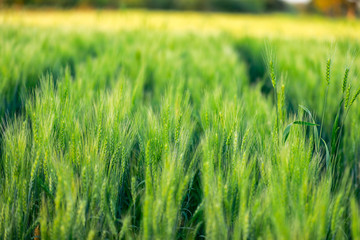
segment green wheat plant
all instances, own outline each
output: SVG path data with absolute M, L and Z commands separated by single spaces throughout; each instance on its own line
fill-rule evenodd
M 300 105 L 301 108 L 305 111 L 312 122 L 298 121 L 298 120 L 291 123 L 286 127 L 283 134 L 284 138 L 284 143 L 288 137 L 290 132 L 291 126 L 295 124 L 299 125 L 312 126 L 314 127 L 313 135 L 314 135 L 316 151 L 319 151 L 319 146 L 323 143 L 325 150 L 325 159 L 326 167 L 330 172 L 331 170 L 333 175 L 338 175 L 341 170 L 339 152 L 339 148 L 342 136 L 341 136 L 345 123 L 346 119 L 351 108 L 360 93 L 360 87 L 351 97 L 351 84 L 348 80 L 350 68 L 346 68 L 344 74 L 342 82 L 341 93 L 341 97 L 336 116 L 333 125 L 331 137 L 330 152 L 326 142 L 322 137 L 322 132 L 324 117 L 326 110 L 326 104 L 328 96 L 328 87 L 330 84 L 331 73 L 330 75 L 331 67 L 331 60 L 329 59 L 326 65 L 326 75 L 325 77 L 327 85 L 324 100 L 324 107 L 321 120 L 320 129 L 320 135 L 318 132 L 317 126 L 318 126 L 309 109 L 304 106 Z
M 356 165 L 357 136 L 354 131 L 360 128 L 357 120 L 359 91 L 351 90 L 358 83 L 351 81 L 358 68 L 346 69 L 342 77 L 340 103 L 329 97 L 336 91 L 336 77 L 340 72 L 331 61 L 327 62 L 325 81 L 319 82 L 319 88 L 312 87 L 313 77 L 322 78 L 314 66 L 320 63 L 326 48 L 312 39 L 302 43 L 285 39 L 274 39 L 268 45 L 285 47 L 273 51 L 265 64 L 261 60 L 262 48 L 256 45 L 261 39 L 249 36 L 244 40 L 226 33 L 212 34 L 200 34 L 196 32 L 172 32 L 165 28 L 157 30 L 145 27 L 133 30 L 109 31 L 90 28 L 86 35 L 81 29 L 51 29 L 10 25 L 2 26 L 0 71 L 1 146 L 0 157 L 0 239 L 266 239 L 358 239 L 360 217 Z M 308 43 L 317 55 L 314 59 L 302 53 Z M 296 90 L 299 73 L 303 73 L 303 88 Z M 240 54 L 248 45 L 238 46 L 250 41 L 250 51 Z M 328 120 L 336 118 L 333 133 Z M 279 70 L 291 63 L 288 73 Z M 306 102 L 295 112 L 299 100 Z M 309 88 L 324 93 L 313 95 Z M 317 108 L 326 102 L 323 113 Z M 340 54 L 333 58 L 344 61 Z M 347 39 L 345 43 L 357 44 Z M 255 74 L 257 81 L 250 79 Z

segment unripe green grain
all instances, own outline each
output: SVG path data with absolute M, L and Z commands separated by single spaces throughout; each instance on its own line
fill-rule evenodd
M 247 143 L 249 136 L 250 129 L 248 128 L 245 133 L 243 137 L 240 150 L 244 152 L 245 151 L 245 147 Z
M 207 110 L 205 113 L 205 127 L 208 128 L 209 126 L 209 115 Z
M 245 214 L 243 220 L 243 239 L 248 239 L 250 227 L 249 214 L 248 212 L 246 213 Z
M 124 174 L 126 169 L 126 158 L 125 153 L 126 155 L 125 148 L 126 147 L 122 147 L 121 160 L 121 184 L 123 183 Z
M 349 72 L 349 68 L 347 68 L 346 67 L 344 76 L 343 80 L 342 89 L 343 94 L 345 93 L 347 85 L 348 78 Z
M 76 166 L 75 153 L 75 134 L 73 133 L 71 137 L 70 147 L 70 151 L 69 155 L 71 164 L 73 164 L 73 166 Z
M 81 158 L 80 160 L 81 157 L 80 146 L 78 143 L 78 146 L 76 148 L 76 164 L 77 168 L 81 169 L 80 168 L 80 164 Z
M 18 199 L 17 203 L 16 201 L 16 210 L 15 214 L 16 226 L 17 224 L 16 229 L 17 239 L 21 239 L 21 235 L 22 231 L 21 232 L 22 224 L 22 220 L 21 205 L 21 201 L 18 201 L 21 199 Z
M 45 154 L 43 162 L 43 166 L 45 178 L 45 182 L 48 182 L 49 177 L 48 170 L 48 149 L 46 149 L 45 152 Z
M 103 214 L 106 214 L 106 211 L 107 207 L 106 209 L 107 204 L 106 197 L 107 186 L 107 182 L 108 181 L 104 180 L 101 188 L 101 193 L 100 206 Z
M 354 95 L 350 102 L 349 107 L 354 103 L 360 93 L 360 86 Z
M 87 193 L 88 189 L 89 182 L 88 179 L 87 170 L 87 166 L 85 165 L 82 170 L 81 175 L 81 188 L 83 189 L 81 189 L 83 193 Z
M 100 112 L 100 116 L 98 117 L 97 128 L 97 135 L 98 149 L 101 149 L 101 145 L 103 133 L 103 128 L 102 124 L 103 120 L 102 118 L 102 114 Z
M 53 183 L 51 175 L 49 178 L 49 192 L 52 193 L 53 193 Z
M 178 143 L 179 141 L 180 132 L 182 119 L 182 113 L 181 113 L 176 124 L 175 131 L 175 143 Z
M 336 235 L 336 232 L 339 226 L 338 225 L 339 220 L 340 216 L 341 200 L 340 196 L 338 196 L 335 201 L 332 211 L 331 228 L 332 234 Z
M 33 163 L 31 171 L 30 186 L 32 186 L 34 182 L 38 166 L 39 158 L 39 153 L 37 153 L 36 156 L 34 163 Z
M 346 110 L 349 104 L 349 101 L 351 89 L 351 83 L 350 83 L 346 91 L 345 100 L 345 108 Z
M 116 217 L 116 205 L 115 203 L 116 199 L 115 201 L 112 199 L 110 199 L 109 204 L 111 215 L 111 219 L 115 219 Z M 114 195 L 113 193 L 112 195 Z
M 271 80 L 273 88 L 275 89 L 276 87 L 277 81 L 276 83 L 276 78 L 274 68 L 274 64 L 272 60 L 269 62 L 269 67 Z
M 136 197 L 136 179 L 133 175 L 131 178 L 131 195 L 134 207 L 135 207 Z
M 65 149 L 65 140 L 66 142 L 65 135 L 65 120 L 62 120 L 60 124 L 60 147 L 63 152 Z
M 328 86 L 330 84 L 331 70 L 331 59 L 329 59 L 327 60 L 326 69 L 326 80 Z
M 232 128 L 228 134 L 227 133 L 226 143 L 225 143 L 227 148 L 229 149 L 230 146 L 233 133 L 233 129 Z
M 237 131 L 234 132 L 233 145 L 233 152 L 232 159 L 235 160 L 238 149 L 238 135 Z M 232 166 L 233 168 L 235 164 L 235 161 L 233 161 Z
M 283 83 L 281 86 L 281 91 L 279 91 L 278 96 L 278 101 L 279 117 L 282 124 L 285 120 L 286 113 L 285 102 L 285 86 Z
M 22 210 L 25 212 L 27 208 L 27 204 L 26 197 L 25 198 L 28 188 L 27 190 L 28 185 L 27 184 L 27 180 L 24 180 L 23 184 L 22 182 L 22 196 L 23 194 L 22 203 Z

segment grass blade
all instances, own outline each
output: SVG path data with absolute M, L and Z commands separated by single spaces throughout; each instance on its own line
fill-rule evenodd
M 291 127 L 293 124 L 307 126 L 318 126 L 317 124 L 304 121 L 295 121 L 291 123 L 285 128 L 285 129 L 283 133 L 283 139 L 284 143 L 285 143 L 289 135 L 291 128 Z
M 330 155 L 328 147 L 325 141 L 323 141 L 325 140 L 321 138 L 321 139 L 324 144 L 326 152 L 326 169 L 329 169 L 330 165 Z
M 293 124 L 294 123 L 290 123 L 285 129 L 283 133 L 283 139 L 284 143 L 285 143 L 289 135 L 291 127 Z
M 318 130 L 316 126 L 314 126 L 314 133 L 315 143 L 316 149 L 318 152 L 319 148 L 320 142 Z M 313 123 L 315 124 L 315 121 L 309 109 L 306 107 L 302 105 L 299 105 L 299 107 L 303 109 L 309 116 Z

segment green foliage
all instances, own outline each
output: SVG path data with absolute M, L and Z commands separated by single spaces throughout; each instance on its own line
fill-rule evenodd
M 0 239 L 29 239 L 40 235 L 42 239 L 192 239 L 205 237 L 209 239 L 342 239 L 359 237 L 359 205 L 356 196 L 356 173 L 352 168 L 357 162 L 343 161 L 344 174 L 323 174 L 322 167 L 331 165 L 335 159 L 345 159 L 355 153 L 346 143 L 357 137 L 342 126 L 349 126 L 358 130 L 358 123 L 346 122 L 346 115 L 359 113 L 348 109 L 357 107 L 358 91 L 351 95 L 349 89 L 352 73 L 347 70 L 338 90 L 342 88 L 341 105 L 330 100 L 324 116 L 324 135 L 318 132 L 318 115 L 303 106 L 297 114 L 288 105 L 301 98 L 290 89 L 297 84 L 278 76 L 276 70 L 287 66 L 281 59 L 289 56 L 275 51 L 278 66 L 274 61 L 258 69 L 269 69 L 274 88 L 274 99 L 268 97 L 261 89 L 262 80 L 250 84 L 247 62 L 237 51 L 236 45 L 239 41 L 227 35 L 176 34 L 165 31 L 150 31 L 145 29 L 113 33 L 61 31 L 43 29 L 39 35 L 38 29 L 18 26 L 8 26 L 2 41 L 9 45 L 2 45 L 5 58 L 0 64 L 0 68 L 11 71 L 0 91 L 5 99 L 18 98 L 17 90 L 24 93 L 18 113 L 4 100 L 0 106 L 9 116 L 1 115 L 5 121 L 2 134 L 0 172 Z M 302 84 L 307 88 L 312 85 L 312 68 L 307 69 L 293 63 L 291 76 L 297 76 L 298 71 L 304 71 Z M 338 112 L 333 146 L 330 153 L 325 142 L 330 142 L 328 119 L 335 117 Z M 329 94 L 334 93 L 335 76 L 328 86 L 325 80 L 314 90 L 329 88 Z M 49 47 L 31 55 L 27 49 L 38 49 L 39 42 L 45 44 L 45 39 L 51 39 Z M 319 97 L 310 98 L 311 94 L 300 89 L 299 95 L 321 105 L 323 99 Z M 16 74 L 24 74 L 20 84 Z M 38 78 L 30 78 L 31 74 L 38 74 Z M 330 75 L 337 76 L 333 67 Z M 288 51 L 294 51 L 289 42 Z M 21 65 L 14 64 L 21 59 Z M 338 107 L 332 116 L 334 106 Z M 279 129 L 287 129 L 283 134 Z M 293 123 L 286 128 L 288 121 Z
M 316 152 L 320 155 L 320 148 L 321 140 L 324 144 L 326 156 L 325 157 L 326 169 L 331 171 L 334 177 L 334 184 L 336 185 L 344 168 L 344 164 L 341 160 L 339 154 L 339 148 L 341 141 L 342 136 L 341 136 L 345 121 L 348 114 L 351 106 L 355 101 L 359 95 L 358 90 L 354 95 L 349 103 L 350 90 L 346 92 L 346 95 L 344 95 L 348 79 L 349 72 L 349 68 L 346 68 L 342 84 L 342 97 L 340 101 L 335 119 L 333 124 L 331 138 L 331 151 L 330 153 L 327 145 L 325 141 L 322 137 L 321 133 L 323 121 L 326 110 L 327 94 L 325 96 L 323 114 L 321 122 L 320 135 L 318 135 L 317 125 L 310 111 L 305 107 L 301 105 L 300 106 L 309 116 L 312 122 L 299 121 L 295 121 L 286 126 L 283 133 L 284 142 L 286 142 L 290 132 L 291 126 L 295 124 L 307 126 L 314 126 L 314 132 L 313 132 L 315 140 Z M 326 66 L 326 74 L 327 90 L 330 83 L 331 60 L 329 59 Z M 271 73 L 273 73 L 273 68 L 270 68 Z M 346 110 L 345 115 L 343 114 L 344 109 Z M 349 89 L 350 89 L 351 84 L 350 82 Z M 274 84 L 274 90 L 276 87 Z

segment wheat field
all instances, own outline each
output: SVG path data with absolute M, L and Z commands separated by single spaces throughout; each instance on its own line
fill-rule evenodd
M 327 19 L 317 16 L 259 15 L 131 10 L 108 11 L 80 10 L 62 11 L 0 10 L 0 105 L 1 131 L 0 144 L 0 239 L 360 239 L 359 182 L 360 130 L 359 31 L 359 20 Z

